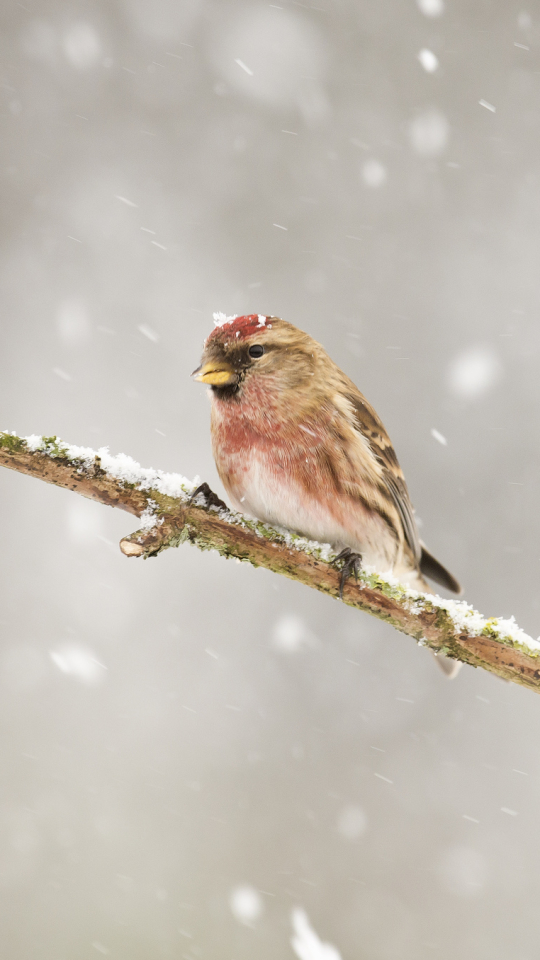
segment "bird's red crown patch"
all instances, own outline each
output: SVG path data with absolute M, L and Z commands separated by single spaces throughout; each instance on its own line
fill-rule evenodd
M 250 315 L 236 316 L 229 317 L 221 313 L 215 313 L 214 318 L 215 328 L 207 339 L 209 341 L 217 337 L 221 339 L 224 335 L 228 338 L 244 339 L 271 326 L 268 322 L 269 318 L 263 315 L 254 314 Z

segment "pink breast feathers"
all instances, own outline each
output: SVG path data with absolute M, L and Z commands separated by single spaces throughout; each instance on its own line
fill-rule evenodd
M 212 439 L 214 455 L 219 474 L 234 508 L 257 519 L 293 530 L 311 539 L 330 543 L 337 547 L 349 546 L 372 555 L 379 552 L 385 525 L 381 518 L 361 502 L 336 489 L 334 477 L 324 469 L 323 443 L 316 424 L 310 423 L 301 434 L 283 419 L 277 417 L 270 390 L 264 390 L 265 402 L 255 395 L 255 384 L 248 397 L 233 401 L 212 396 Z

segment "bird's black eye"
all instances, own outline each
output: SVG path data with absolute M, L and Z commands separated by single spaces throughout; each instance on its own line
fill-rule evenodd
M 248 352 L 250 357 L 255 358 L 259 358 L 265 353 L 263 345 L 255 344 L 250 346 Z

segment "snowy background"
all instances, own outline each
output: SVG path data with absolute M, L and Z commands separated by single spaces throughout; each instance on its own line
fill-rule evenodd
M 210 453 L 208 400 L 191 378 L 215 311 L 276 313 L 315 335 L 373 402 L 394 440 L 428 545 L 466 586 L 466 598 L 487 615 L 513 615 L 535 637 L 540 631 L 539 465 L 540 20 L 511 0 L 472 4 L 461 0 L 279 0 L 34 1 L 2 7 L 0 427 L 128 453 L 143 464 L 202 478 L 222 494 Z M 184 547 L 147 562 L 124 559 L 117 541 L 135 528 L 130 517 L 13 473 L 1 471 L 0 916 L 2 952 L 12 960 L 198 960 L 377 960 L 535 960 L 540 936 L 540 698 L 467 667 L 451 685 L 426 652 L 380 623 L 284 579 Z

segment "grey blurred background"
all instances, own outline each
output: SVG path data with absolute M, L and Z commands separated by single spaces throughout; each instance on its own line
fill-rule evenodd
M 29 0 L 2 4 L 1 427 L 128 453 L 145 465 L 202 477 L 222 494 L 209 449 L 209 407 L 203 388 L 189 380 L 216 311 L 279 314 L 318 338 L 377 408 L 394 440 L 428 545 L 466 585 L 466 598 L 485 614 L 511 616 L 536 637 L 540 631 L 538 468 L 540 246 L 539 13 L 508 0 L 473 3 L 456 0 L 318 0 L 310 2 L 241 0 Z M 382 624 L 287 580 L 184 547 L 147 562 L 124 559 L 116 543 L 134 528 L 130 517 L 8 471 L 1 471 L 0 954 L 10 960 L 157 960 L 293 960 L 291 910 L 302 908 L 321 940 L 332 944 L 344 960 L 533 960 L 538 957 L 540 874 L 540 699 L 469 667 L 449 685 L 426 652 Z

